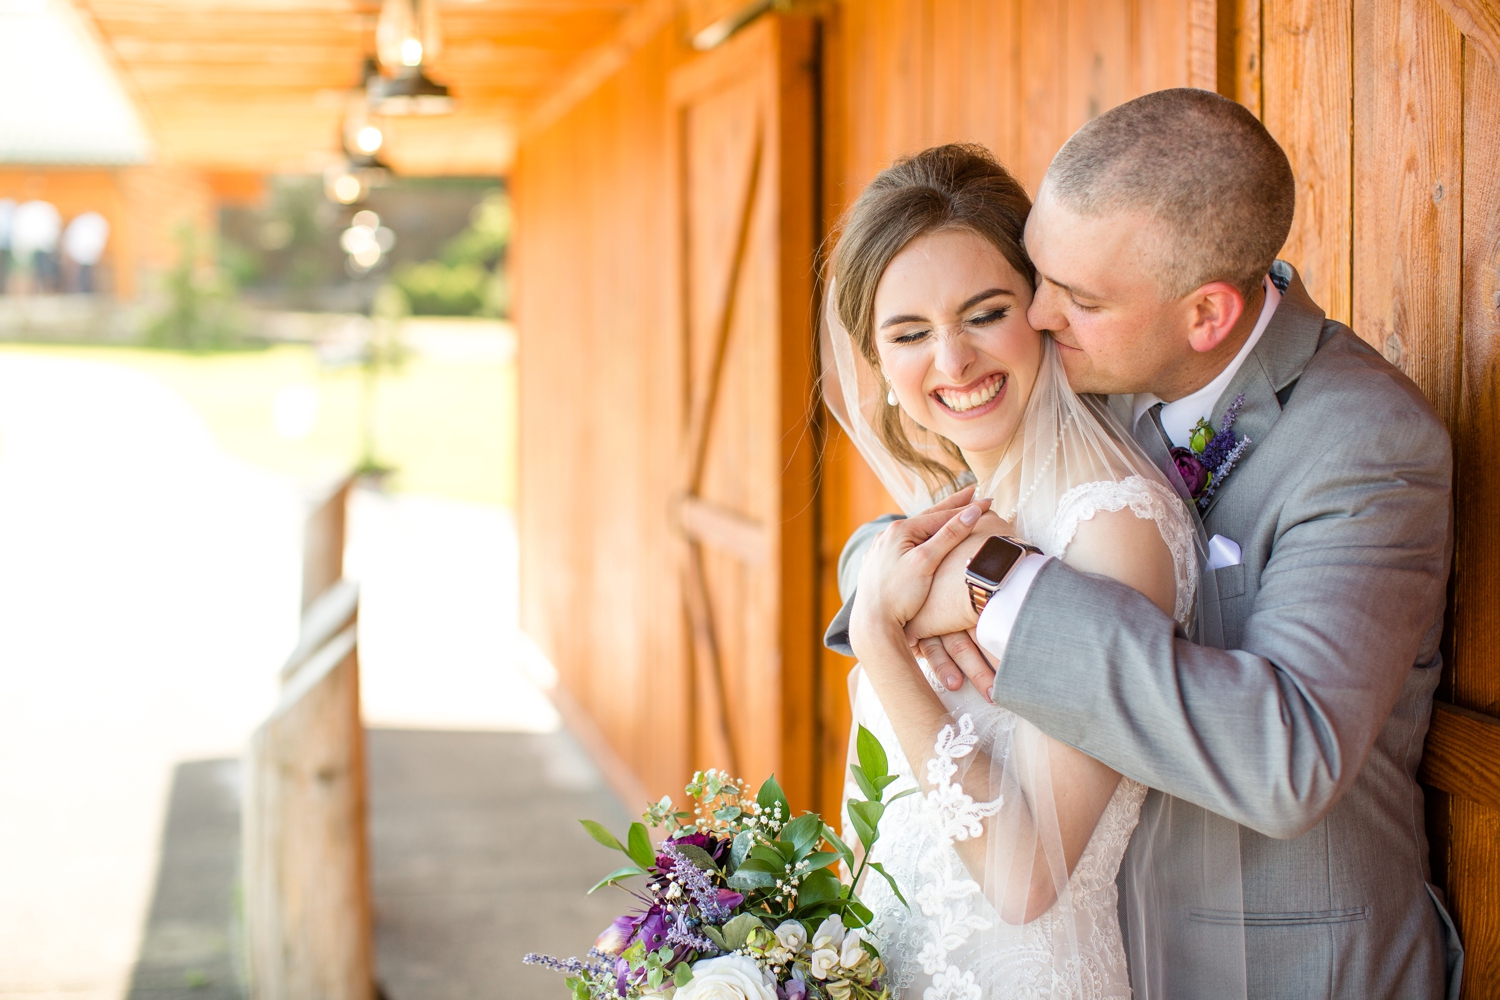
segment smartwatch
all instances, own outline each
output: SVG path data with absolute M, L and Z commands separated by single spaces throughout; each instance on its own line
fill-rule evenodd
M 1028 554 L 1040 553 L 1040 549 L 1014 537 L 996 535 L 988 538 L 969 561 L 966 570 L 966 580 L 972 606 L 977 614 L 982 614 L 989 600 L 1007 581 L 1022 558 Z

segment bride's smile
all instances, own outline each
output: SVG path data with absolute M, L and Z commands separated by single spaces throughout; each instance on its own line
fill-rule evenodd
M 876 349 L 895 400 L 912 420 L 955 443 L 981 479 L 996 466 L 1019 425 L 1041 361 L 1041 337 L 1025 320 L 1032 296 L 1031 285 L 989 241 L 964 228 L 932 232 L 915 238 L 893 257 L 877 285 L 874 301 Z

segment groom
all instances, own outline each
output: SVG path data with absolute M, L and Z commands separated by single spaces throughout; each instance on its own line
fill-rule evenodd
M 1026 227 L 1026 244 L 1039 278 L 1029 323 L 1053 334 L 1075 391 L 1103 394 L 1200 517 L 1212 558 L 1202 580 L 1201 643 L 1177 635 L 1172 620 L 1140 593 L 1040 555 L 1029 555 L 976 614 L 965 582 L 965 566 L 987 533 L 975 531 L 938 568 L 927 605 L 907 631 L 953 688 L 960 669 L 996 702 L 1153 790 L 1146 808 L 1172 806 L 1166 863 L 1193 856 L 1192 838 L 1224 816 L 1238 825 L 1249 997 L 1456 998 L 1462 950 L 1430 878 L 1422 792 L 1415 780 L 1436 688 L 1451 544 L 1451 448 L 1443 426 L 1415 384 L 1312 302 L 1293 267 L 1274 259 L 1291 227 L 1295 185 L 1285 153 L 1246 108 L 1206 91 L 1180 89 L 1149 94 L 1096 118 L 1077 132 L 1051 163 Z M 1235 413 L 1221 447 L 1243 445 L 1236 464 L 1208 483 L 1193 438 L 1201 418 L 1217 430 Z M 1212 956 L 1189 953 L 1167 970 L 1166 996 L 1200 996 Z M 881 519 L 856 531 L 840 561 L 840 581 L 847 596 Z M 1186 940 L 1207 911 L 1183 905 L 1159 932 Z M 828 645 L 845 653 L 852 595 L 829 630 Z

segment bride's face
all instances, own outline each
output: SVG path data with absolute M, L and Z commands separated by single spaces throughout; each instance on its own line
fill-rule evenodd
M 958 230 L 927 234 L 911 241 L 891 260 L 877 287 L 874 304 L 875 341 L 883 370 L 900 405 L 915 422 L 957 444 L 981 478 L 994 466 L 1016 431 L 1039 370 L 1042 350 L 1041 335 L 1031 328 L 1025 316 L 1032 299 L 1032 286 L 991 243 L 970 231 Z

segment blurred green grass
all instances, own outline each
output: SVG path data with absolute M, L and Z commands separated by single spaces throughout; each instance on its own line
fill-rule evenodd
M 226 451 L 252 463 L 305 483 L 355 467 L 361 456 L 363 369 L 356 367 L 322 369 L 310 345 L 281 345 L 264 350 L 203 354 L 125 347 L 5 345 L 0 350 L 123 366 L 150 375 L 178 394 L 201 415 Z M 516 373 L 514 360 L 443 360 L 411 354 L 397 370 L 382 372 L 377 388 L 374 419 L 377 461 L 396 470 L 386 483 L 389 489 L 514 508 L 516 493 Z M 306 398 L 308 388 L 317 395 L 316 417 L 306 435 L 290 440 L 277 429 L 277 401 L 290 389 Z

